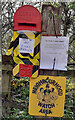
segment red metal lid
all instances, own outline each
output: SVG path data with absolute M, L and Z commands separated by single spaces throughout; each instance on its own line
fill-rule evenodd
M 38 11 L 39 10 L 34 7 L 30 5 L 25 5 L 17 9 L 15 13 L 14 14 L 14 30 L 29 30 L 34 31 L 41 32 L 41 26 L 42 18 L 40 12 Z

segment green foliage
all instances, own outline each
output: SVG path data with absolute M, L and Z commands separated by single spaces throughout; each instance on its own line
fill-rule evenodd
M 16 105 L 14 105 L 14 107 L 9 107 L 8 105 L 7 109 L 7 113 L 3 114 L 3 118 L 6 120 L 10 119 L 11 120 L 15 120 L 13 119 L 18 120 L 22 120 L 26 119 L 24 120 L 32 119 L 33 120 L 34 119 L 35 120 L 35 118 L 29 115 L 28 112 L 29 97 L 29 78 L 22 79 L 24 78 L 20 79 L 14 79 L 14 77 L 12 81 L 11 79 L 11 91 L 12 89 L 11 94 L 12 95 L 10 100 L 13 102 L 13 105 L 15 101 L 16 103 Z M 18 107 L 20 108 L 15 108 L 15 107 L 17 104 L 21 105 Z M 10 102 L 9 103 L 10 105 Z
M 72 89 L 73 91 L 72 86 L 73 88 L 72 84 L 71 79 L 67 79 L 66 84 L 66 94 L 65 98 L 66 96 L 65 101 L 65 112 L 64 110 L 65 114 L 65 118 L 73 118 L 74 114 L 72 110 L 74 101 L 73 102 L 73 98 L 72 100 L 73 96 Z

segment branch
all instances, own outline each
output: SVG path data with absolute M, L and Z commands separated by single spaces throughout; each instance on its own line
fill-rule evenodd
M 75 63 L 73 61 L 72 63 L 70 62 L 66 65 L 70 66 L 68 65 L 75 65 Z
M 7 29 L 2 35 L 3 37 L 4 35 L 9 29 L 8 27 Z
M 3 7 L 2 8 L 2 12 L 4 8 L 8 2 L 3 2 L 5 3 Z
M 75 60 L 70 54 L 69 57 L 71 57 L 75 62 Z
M 1 27 L 3 28 L 7 26 L 9 26 L 7 25 L 14 23 L 12 22 L 14 21 L 10 22 L 7 24 L 6 24 L 3 26 Z

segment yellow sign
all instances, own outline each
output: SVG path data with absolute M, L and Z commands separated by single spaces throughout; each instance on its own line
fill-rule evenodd
M 43 76 L 41 75 L 35 79 L 32 79 L 31 77 L 30 82 L 30 87 L 29 102 L 29 113 L 30 115 L 41 116 L 46 116 L 61 117 L 64 115 L 64 109 L 65 93 L 66 83 L 66 79 L 65 77 L 61 77 L 47 76 Z

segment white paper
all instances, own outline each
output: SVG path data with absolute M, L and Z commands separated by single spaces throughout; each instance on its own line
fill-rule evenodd
M 67 54 L 69 43 L 69 37 L 57 37 L 59 38 L 47 36 L 42 36 L 41 39 L 41 44 L 40 48 L 41 46 L 40 51 L 40 69 L 47 69 L 62 70 L 67 70 L 66 65 L 67 67 L 67 60 L 68 54 Z
M 33 39 L 20 38 L 19 39 L 19 52 L 22 53 L 34 53 L 34 44 L 35 40 Z

